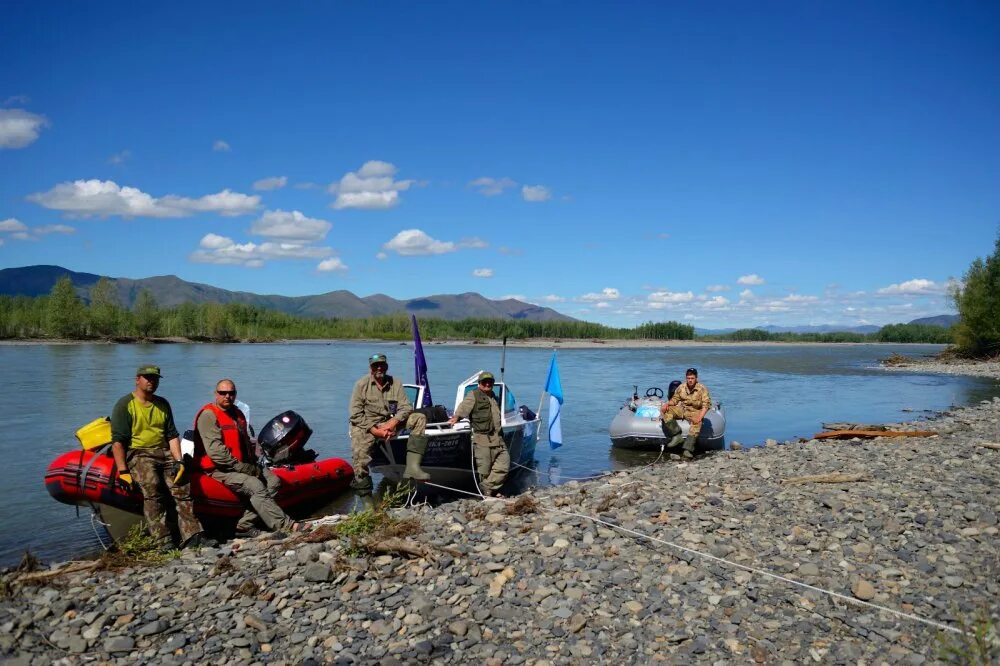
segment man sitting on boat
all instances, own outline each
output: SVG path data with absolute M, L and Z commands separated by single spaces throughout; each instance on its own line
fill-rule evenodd
M 162 376 L 158 366 L 144 365 L 136 370 L 135 390 L 119 399 L 113 408 L 111 418 L 112 440 L 112 452 L 118 472 L 119 482 L 131 490 L 133 483 L 138 484 L 143 496 L 143 512 L 151 534 L 163 548 L 172 547 L 170 529 L 167 523 L 167 499 L 162 490 L 164 485 L 174 500 L 181 548 L 218 545 L 215 541 L 204 536 L 202 526 L 194 512 L 189 483 L 184 482 L 179 433 L 176 428 L 169 401 L 155 394 Z
M 203 470 L 249 504 L 237 523 L 235 536 L 241 538 L 255 537 L 262 533 L 255 525 L 258 517 L 270 532 L 277 532 L 282 529 L 296 531 L 302 526 L 294 521 L 276 504 L 275 497 L 280 487 L 280 479 L 270 470 L 257 463 L 254 446 L 250 439 L 246 417 L 235 405 L 237 391 L 234 381 L 224 378 L 216 384 L 214 402 L 206 404 L 195 417 L 195 449 L 198 462 Z
M 478 390 L 472 390 L 467 393 L 449 420 L 449 424 L 455 424 L 459 419 L 468 418 L 472 428 L 472 441 L 477 473 L 480 477 L 481 489 L 486 496 L 497 496 L 508 474 L 510 466 L 510 456 L 502 436 L 502 428 L 499 401 L 493 390 L 495 379 L 491 372 L 481 372 L 478 378 Z
M 689 459 L 693 457 L 698 436 L 702 427 L 702 420 L 711 406 L 711 400 L 708 388 L 698 382 L 698 373 L 696 368 L 690 368 L 686 370 L 685 383 L 678 387 L 669 401 L 663 404 L 660 409 L 664 430 L 675 437 L 669 445 L 675 446 L 681 433 L 681 427 L 676 423 L 676 419 L 686 419 L 690 425 L 688 436 L 684 439 L 682 457 Z
M 392 438 L 400 428 L 408 429 L 406 465 L 403 477 L 420 481 L 430 480 L 430 475 L 420 467 L 428 442 L 425 432 L 426 418 L 423 414 L 414 411 L 402 384 L 387 374 L 388 364 L 385 354 L 374 354 L 369 359 L 370 373 L 360 378 L 354 386 L 349 404 L 349 418 L 355 478 L 351 486 L 361 493 L 370 493 L 373 487 L 369 469 L 371 455 L 376 439 L 385 440 Z

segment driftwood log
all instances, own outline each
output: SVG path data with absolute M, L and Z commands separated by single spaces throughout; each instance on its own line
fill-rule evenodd
M 1000 450 L 1000 443 L 982 443 L 978 445 L 981 447 L 994 450 Z
M 104 564 L 99 560 L 93 560 L 91 561 L 77 561 L 69 562 L 54 569 L 21 573 L 13 576 L 12 581 L 16 583 L 38 584 L 43 583 L 63 575 L 94 570 L 99 568 Z
M 829 439 L 848 439 L 857 438 L 868 439 L 880 437 L 930 437 L 939 434 L 932 431 L 892 431 L 886 430 L 882 431 L 872 430 L 837 430 L 815 434 L 812 439 L 820 440 Z

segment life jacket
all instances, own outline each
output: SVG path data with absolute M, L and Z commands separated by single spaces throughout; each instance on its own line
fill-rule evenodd
M 237 415 L 235 419 L 212 402 L 204 406 L 195 417 L 194 432 L 195 456 L 202 470 L 209 471 L 215 469 L 215 464 L 206 452 L 202 439 L 197 427 L 198 419 L 204 411 L 209 410 L 213 412 L 220 427 L 223 443 L 233 456 L 239 461 L 244 462 L 244 455 L 241 440 L 241 433 L 247 433 L 247 423 L 244 415 L 240 410 L 236 410 Z
M 492 409 L 496 399 L 495 395 L 491 392 L 487 394 L 477 388 L 474 391 L 475 400 L 474 405 L 469 415 L 469 420 L 475 433 L 482 433 L 493 434 L 494 430 Z

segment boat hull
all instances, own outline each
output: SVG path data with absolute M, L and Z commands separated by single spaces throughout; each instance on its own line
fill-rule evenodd
M 472 457 L 471 430 L 465 422 L 452 427 L 445 424 L 428 424 L 425 433 L 428 438 L 428 445 L 420 467 L 431 475 L 430 483 L 456 488 L 466 489 L 475 487 L 474 467 Z M 522 421 L 503 427 L 503 437 L 511 456 L 511 475 L 519 469 L 516 465 L 527 467 L 533 466 L 539 419 Z M 376 445 L 372 453 L 371 472 L 384 475 L 391 482 L 400 482 L 405 469 L 407 434 Z
M 617 448 L 644 450 L 657 450 L 671 439 L 664 431 L 659 415 L 659 401 L 644 399 L 639 402 L 634 412 L 628 403 L 623 406 L 613 420 L 609 429 L 609 435 L 613 446 Z M 697 448 L 702 451 L 725 449 L 725 416 L 721 409 L 717 406 L 706 413 L 697 441 Z M 677 420 L 685 438 L 690 430 L 690 424 L 685 420 Z
M 55 500 L 72 505 L 98 505 L 131 514 L 142 515 L 143 496 L 137 489 L 128 492 L 118 484 L 114 460 L 106 453 L 98 454 L 80 449 L 60 455 L 49 466 L 45 476 L 46 489 Z M 286 512 L 292 513 L 326 500 L 347 489 L 353 477 L 353 469 L 347 461 L 337 458 L 270 468 L 281 480 L 281 487 L 275 499 Z M 221 483 L 197 470 L 190 474 L 191 493 L 196 515 L 205 520 L 238 518 L 245 510 L 245 506 L 239 497 Z

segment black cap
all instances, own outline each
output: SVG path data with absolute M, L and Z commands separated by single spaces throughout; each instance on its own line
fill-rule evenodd
M 688 368 L 685 373 L 686 375 L 691 374 L 697 377 L 698 373 L 697 369 L 692 367 L 693 368 Z

